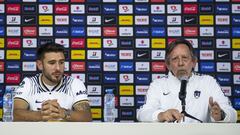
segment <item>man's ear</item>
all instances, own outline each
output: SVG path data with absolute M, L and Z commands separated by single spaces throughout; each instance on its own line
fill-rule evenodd
M 165 61 L 166 68 L 170 71 L 171 71 L 170 66 L 169 68 L 169 63 Z
M 36 63 L 37 61 L 37 66 L 38 70 L 42 71 L 43 67 L 43 65 L 42 60 L 37 60 Z
M 198 61 L 197 59 L 193 59 L 193 67 L 194 69 Z

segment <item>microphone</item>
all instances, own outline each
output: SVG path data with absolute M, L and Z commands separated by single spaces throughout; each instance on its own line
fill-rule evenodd
M 184 116 L 191 118 L 200 122 L 200 123 L 204 122 L 199 119 L 189 114 L 185 111 L 185 107 L 186 103 L 185 100 L 187 92 L 186 93 L 186 88 L 188 80 L 188 77 L 185 75 L 179 75 L 181 76 L 177 78 L 181 81 L 181 85 L 179 93 L 179 98 L 181 101 L 182 108 L 182 112 L 180 113 L 184 114 Z M 185 121 L 185 117 L 183 117 L 183 121 Z
M 186 88 L 188 80 L 188 77 L 186 76 L 183 76 L 179 77 L 180 82 L 181 80 L 181 85 L 179 94 L 179 98 L 180 100 L 184 100 L 186 97 Z

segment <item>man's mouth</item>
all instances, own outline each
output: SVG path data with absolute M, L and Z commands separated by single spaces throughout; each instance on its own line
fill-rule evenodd
M 54 76 L 61 76 L 61 73 L 53 73 Z
M 187 74 L 186 70 L 178 70 L 177 72 L 177 76 L 182 77 L 183 76 L 187 76 Z

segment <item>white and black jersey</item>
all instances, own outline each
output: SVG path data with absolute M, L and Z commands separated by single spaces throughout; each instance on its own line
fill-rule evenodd
M 36 76 L 24 78 L 20 85 L 16 90 L 16 94 L 14 98 L 19 98 L 25 100 L 29 105 L 29 109 L 32 110 L 36 111 L 40 109 L 43 102 L 47 100 L 57 99 L 57 101 L 60 105 L 63 108 L 68 109 L 72 109 L 73 105 L 78 102 L 84 100 L 88 100 L 87 96 L 87 92 L 86 88 L 81 80 L 74 78 L 70 76 L 66 76 L 64 75 L 60 82 L 55 86 L 51 89 L 44 85 L 41 78 L 42 74 L 37 74 Z
M 237 118 L 237 114 L 230 104 L 228 98 L 224 96 L 223 91 L 222 93 L 221 88 L 214 78 L 208 75 L 201 75 L 193 73 L 189 79 L 187 84 L 186 93 L 187 91 L 186 98 L 186 112 L 191 115 L 205 122 L 214 122 L 213 118 L 210 117 L 209 106 L 209 98 L 213 96 L 213 100 L 217 102 L 221 108 L 226 114 L 225 119 L 221 122 L 236 122 Z M 146 103 L 142 106 L 138 112 L 137 117 L 139 121 L 158 121 L 158 115 L 160 112 L 164 112 L 170 109 L 176 109 L 180 112 L 182 111 L 181 102 L 178 97 L 180 89 L 181 83 L 171 72 L 166 76 L 155 80 L 151 83 L 146 96 Z M 185 118 L 185 122 L 199 122 L 195 120 L 187 117 L 186 117 Z

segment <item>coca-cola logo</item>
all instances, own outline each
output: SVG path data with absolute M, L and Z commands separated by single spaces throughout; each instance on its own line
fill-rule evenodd
M 9 84 L 19 84 L 20 82 L 20 74 L 6 74 L 6 83 Z
M 8 44 L 13 45 L 18 45 L 19 43 L 19 41 L 9 41 Z
M 18 79 L 18 77 L 16 76 L 9 76 L 8 75 L 7 80 L 12 81 L 17 81 Z
M 184 7 L 184 13 L 196 14 L 198 10 L 197 5 L 195 4 L 185 4 Z
M 69 8 L 68 5 L 54 5 L 56 6 L 55 9 L 55 13 L 60 14 L 67 14 L 69 12 Z
M 67 11 L 68 8 L 66 7 L 58 7 L 57 6 L 56 11 Z
M 14 11 L 18 11 L 20 9 L 17 7 L 8 7 L 8 9 L 6 10 L 11 11 L 9 10 Z
M 186 7 L 185 10 L 190 11 L 195 11 L 196 9 L 196 7 Z
M 20 48 L 21 46 L 21 40 L 17 38 L 8 38 L 7 41 L 7 47 L 10 48 Z
M 72 39 L 71 42 L 72 40 L 71 45 L 71 47 L 74 48 L 84 48 L 85 46 L 85 40 L 83 39 Z
M 74 41 L 73 40 L 72 45 L 81 45 L 84 44 L 80 41 Z
M 7 4 L 7 13 L 18 13 L 19 15 L 20 11 L 20 4 Z

